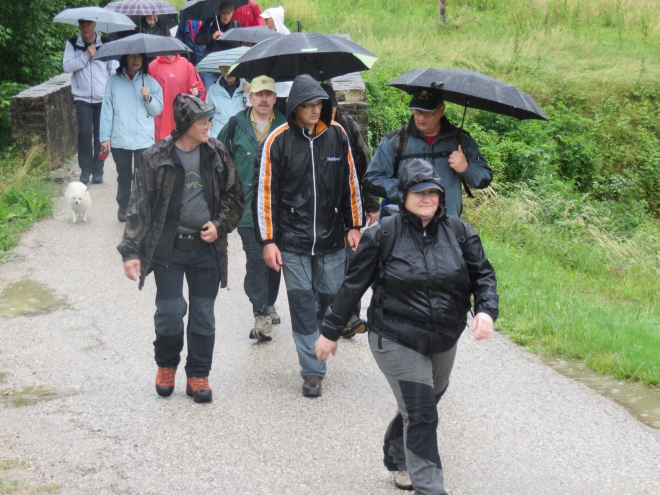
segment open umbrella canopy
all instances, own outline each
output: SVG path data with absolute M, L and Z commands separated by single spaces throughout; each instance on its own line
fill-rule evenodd
M 457 69 L 413 69 L 386 84 L 410 93 L 421 88 L 428 88 L 442 91 L 444 101 L 468 107 L 487 111 L 513 117 L 519 120 L 533 119 L 548 120 L 542 110 L 531 96 L 509 84 L 477 72 Z
M 191 51 L 184 43 L 177 39 L 172 37 L 166 37 L 141 33 L 133 35 L 102 45 L 97 51 L 91 60 L 102 60 L 119 59 L 122 55 L 137 54 L 143 54 L 149 57 L 153 57 L 161 55 L 172 55 L 189 52 Z
M 178 12 L 169 2 L 160 0 L 124 0 L 120 1 L 114 1 L 107 4 L 104 8 L 111 11 L 121 13 L 127 15 L 139 15 L 139 16 L 167 14 L 178 14 Z
M 231 66 L 236 63 L 237 60 L 251 48 L 248 47 L 238 47 L 232 49 L 211 53 L 201 60 L 196 67 L 199 72 L 221 73 L 220 66 Z
M 218 40 L 240 42 L 256 44 L 269 39 L 284 35 L 263 26 L 253 26 L 251 27 L 230 29 L 218 38 Z
M 98 7 L 80 7 L 65 9 L 54 17 L 53 22 L 58 23 L 62 23 L 77 26 L 80 20 L 92 21 L 96 22 L 96 30 L 106 33 L 111 33 L 135 29 L 136 27 L 135 23 L 126 15 Z
M 375 55 L 357 44 L 334 35 L 326 35 L 313 32 L 302 32 L 268 39 L 253 47 L 237 61 L 230 71 L 230 75 L 250 79 L 263 74 L 279 81 L 291 81 L 298 75 L 307 74 L 320 81 L 354 72 L 370 69 L 377 59 Z

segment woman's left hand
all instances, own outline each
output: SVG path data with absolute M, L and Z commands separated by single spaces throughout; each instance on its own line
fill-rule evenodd
M 472 330 L 475 336 L 475 340 L 483 340 L 488 338 L 492 335 L 493 331 L 493 321 L 491 317 L 485 313 L 481 312 L 476 314 L 473 320 L 472 325 Z
M 143 86 L 140 91 L 141 95 L 142 95 L 144 100 L 147 101 L 149 98 L 149 88 L 145 86 Z
M 317 340 L 315 346 L 316 354 L 318 360 L 323 361 L 327 361 L 331 353 L 334 357 L 336 354 L 338 345 L 336 341 L 332 341 L 321 335 Z

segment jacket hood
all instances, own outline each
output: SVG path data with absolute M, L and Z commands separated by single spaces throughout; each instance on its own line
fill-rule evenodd
M 323 105 L 320 120 L 328 126 L 330 125 L 332 118 L 332 108 L 331 103 L 327 94 L 316 80 L 307 74 L 303 74 L 296 77 L 290 90 L 286 105 L 286 114 L 287 118 L 291 117 L 294 109 L 301 104 L 311 101 L 319 100 L 323 100 Z
M 405 209 L 404 207 L 406 196 L 410 188 L 415 185 L 424 182 L 430 182 L 438 185 L 441 189 L 440 200 L 436 217 L 442 217 L 445 213 L 445 197 L 444 188 L 440 178 L 433 166 L 428 162 L 419 158 L 415 158 L 406 162 L 406 163 L 399 175 L 398 189 L 399 201 L 401 208 Z

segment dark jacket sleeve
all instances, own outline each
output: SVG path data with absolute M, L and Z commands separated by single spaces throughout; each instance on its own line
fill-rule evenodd
M 206 20 L 205 20 L 196 36 L 194 41 L 196 45 L 209 45 L 214 42 L 213 35 L 217 30 L 217 25 L 215 24 L 216 18 L 212 17 Z
M 376 196 L 386 198 L 395 204 L 398 203 L 398 193 L 397 189 L 398 183 L 398 178 L 394 176 L 394 146 L 391 139 L 385 136 L 381 141 L 371 161 L 363 178 L 363 187 L 370 193 Z
M 474 188 L 481 189 L 488 187 L 493 179 L 493 171 L 490 167 L 481 153 L 476 143 L 472 137 L 464 134 L 462 140 L 465 144 L 465 149 L 463 151 L 468 161 L 469 165 L 468 169 L 461 174 L 469 186 Z
M 278 225 L 280 186 L 280 171 L 282 156 L 281 146 L 284 140 L 284 136 L 280 135 L 271 140 L 266 138 L 259 149 L 255 167 L 253 183 L 254 192 L 252 202 L 255 236 L 256 240 L 263 245 L 270 243 L 278 243 L 279 239 Z
M 360 188 L 360 184 L 348 136 L 344 129 L 339 124 L 332 126 L 338 131 L 339 137 L 342 141 L 342 159 L 346 168 L 345 180 L 343 186 L 343 194 L 342 213 L 345 227 L 349 229 L 361 227 L 364 223 L 364 214 Z
M 361 186 L 368 166 L 371 160 L 369 148 L 360 131 L 358 123 L 350 116 L 346 116 L 347 130 L 358 176 Z M 379 202 L 378 197 L 370 193 L 364 188 L 362 188 L 362 197 L 364 206 L 367 213 L 379 212 Z
M 224 190 L 220 191 L 221 202 L 219 212 L 212 221 L 218 231 L 218 235 L 227 234 L 234 230 L 242 217 L 245 208 L 243 187 L 238 173 L 229 154 L 225 151 L 221 150 L 224 167 L 223 168 L 223 176 Z
M 330 340 L 337 341 L 351 316 L 356 305 L 376 278 L 378 273 L 380 257 L 380 227 L 374 227 L 365 230 L 354 258 L 351 262 L 343 282 L 336 296 L 333 304 L 327 310 L 322 324 L 321 333 Z
M 493 267 L 487 258 L 483 248 L 481 240 L 472 227 L 463 221 L 465 227 L 466 237 L 463 255 L 468 268 L 470 280 L 471 292 L 474 297 L 474 307 L 475 313 L 483 312 L 491 316 L 494 322 L 497 318 L 499 313 L 498 305 L 499 301 L 499 297 L 496 291 L 497 287 L 495 272 Z

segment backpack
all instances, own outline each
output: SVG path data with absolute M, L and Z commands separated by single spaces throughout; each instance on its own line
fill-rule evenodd
M 406 124 L 385 135 L 389 139 L 396 136 L 394 149 L 393 176 L 395 179 L 398 175 L 398 171 L 400 164 L 404 159 L 421 158 L 445 158 L 450 156 L 452 152 L 448 151 L 437 152 L 428 154 L 424 153 L 411 154 L 405 155 L 409 134 L 407 130 L 409 124 Z M 453 137 L 457 150 L 459 145 L 466 151 L 465 139 L 465 135 L 470 135 L 463 131 L 459 131 Z M 464 178 L 461 175 L 461 181 L 468 197 L 473 199 L 473 195 Z

